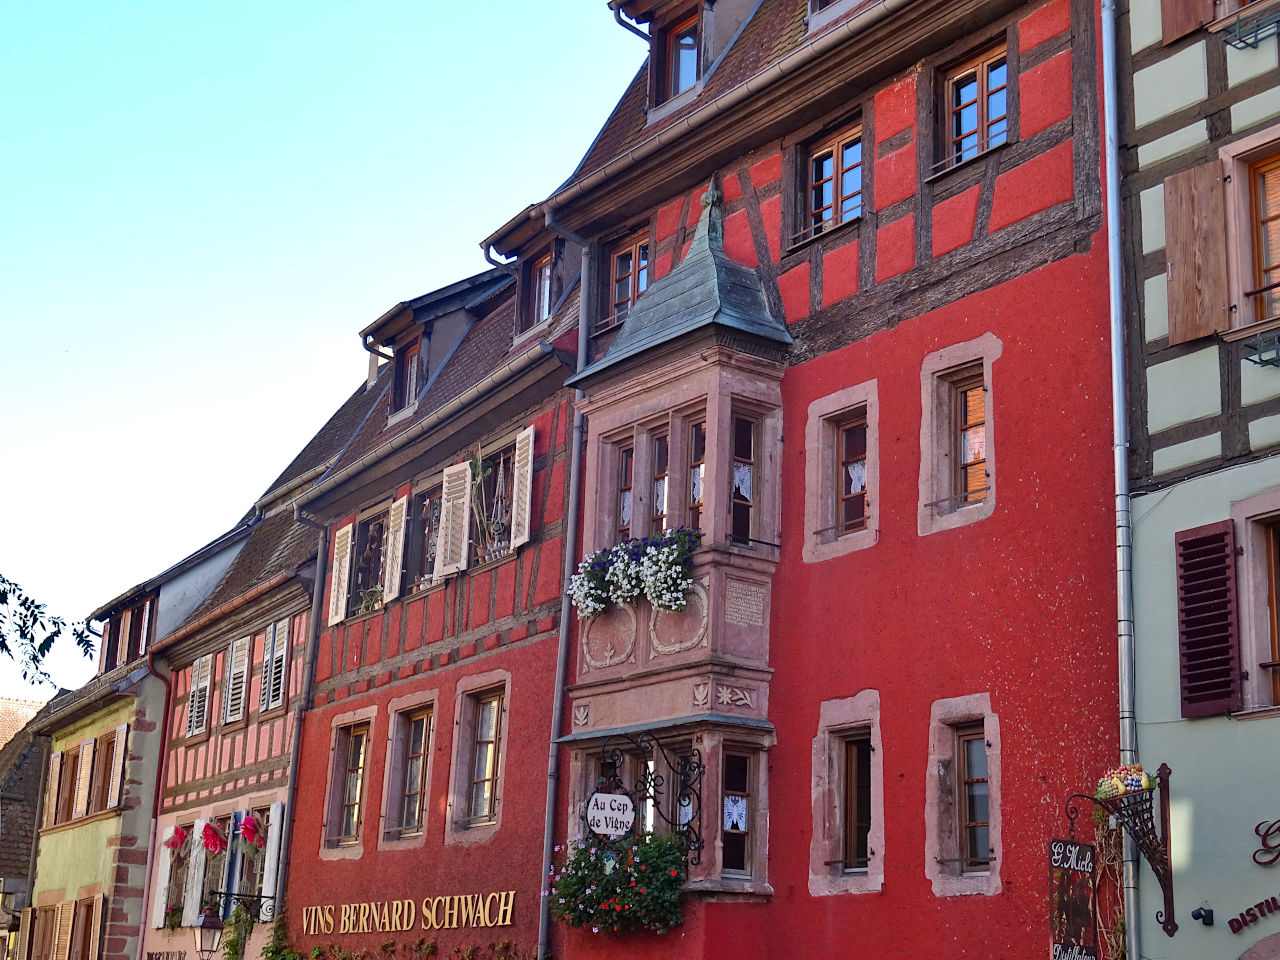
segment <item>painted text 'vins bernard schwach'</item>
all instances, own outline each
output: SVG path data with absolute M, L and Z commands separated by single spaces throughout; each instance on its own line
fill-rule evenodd
M 515 890 L 485 894 L 460 894 L 448 896 L 425 897 L 419 902 L 412 899 L 320 905 L 302 908 L 303 935 L 357 934 L 379 932 L 398 932 L 420 929 L 425 931 L 466 927 L 488 928 L 512 925 Z

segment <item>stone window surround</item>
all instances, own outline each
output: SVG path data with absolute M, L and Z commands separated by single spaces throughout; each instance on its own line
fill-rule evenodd
M 1237 605 L 1239 621 L 1240 668 L 1248 672 L 1248 679 L 1242 683 L 1245 711 L 1266 711 L 1269 716 L 1280 704 L 1273 704 L 1271 690 L 1272 672 L 1256 665 L 1272 659 L 1268 601 L 1269 583 L 1265 534 L 1267 527 L 1280 521 L 1280 487 L 1231 503 L 1231 518 L 1234 522 L 1238 549 L 1237 566 Z
M 371 819 L 368 815 L 370 798 L 369 775 L 373 757 L 372 746 L 377 740 L 377 720 L 378 708 L 375 704 L 336 714 L 330 718 L 330 761 L 326 786 L 319 851 L 320 860 L 361 859 L 364 851 L 364 835 Z M 355 843 L 338 844 L 328 836 L 330 825 L 339 814 L 337 810 L 341 797 L 342 783 L 346 760 L 345 752 L 339 748 L 345 744 L 345 734 L 348 729 L 362 723 L 368 723 L 369 731 L 366 747 L 364 779 L 362 784 L 361 815 L 358 838 Z
M 819 562 L 872 546 L 878 539 L 879 514 L 878 435 L 878 380 L 872 380 L 848 387 L 813 401 L 809 406 L 805 432 L 805 470 L 806 474 L 804 512 L 805 536 L 802 552 L 804 563 Z M 817 533 L 836 524 L 839 433 L 839 420 L 858 409 L 865 413 L 867 434 L 866 475 L 866 494 L 868 502 L 868 517 L 865 529 L 826 539 Z
M 438 688 L 413 692 L 391 700 L 387 706 L 389 719 L 388 748 L 383 770 L 382 803 L 377 844 L 377 850 L 398 850 L 419 848 L 424 846 L 429 825 L 430 802 L 424 802 L 422 830 L 406 837 L 388 835 L 388 825 L 398 821 L 405 758 L 397 741 L 402 735 L 409 714 L 425 708 L 431 710 L 431 720 L 427 736 L 422 774 L 425 797 L 430 798 L 435 739 L 437 726 L 439 693 Z
M 996 506 L 997 485 L 996 456 L 997 443 L 993 375 L 993 363 L 1002 355 L 1003 343 L 989 331 L 976 339 L 951 345 L 926 355 L 921 365 L 921 389 L 920 464 L 918 515 L 918 534 L 922 536 L 956 528 L 991 516 Z M 952 457 L 956 428 L 954 416 L 956 398 L 953 383 L 959 376 L 966 375 L 980 363 L 986 393 L 984 434 L 988 491 L 981 502 L 948 508 L 930 505 L 957 494 Z
M 818 729 L 812 745 L 812 799 L 813 821 L 808 879 L 808 891 L 813 897 L 880 892 L 883 888 L 885 843 L 883 765 L 879 690 L 868 689 L 846 698 L 825 701 L 820 704 Z M 869 862 L 865 870 L 846 872 L 835 862 L 842 856 L 844 831 L 844 745 L 850 734 L 869 734 L 871 749 L 871 824 L 868 838 Z
M 1002 889 L 1000 872 L 1002 864 L 1000 736 L 999 721 L 991 706 L 989 692 L 933 701 L 930 712 L 929 749 L 925 773 L 926 795 L 925 824 L 925 873 L 936 897 L 972 895 L 998 896 Z M 954 779 L 957 726 L 982 722 L 987 745 L 991 862 L 986 873 L 960 873 L 955 862 L 960 855 L 957 815 L 958 789 Z
M 446 814 L 444 826 L 444 843 L 449 844 L 473 844 L 493 840 L 501 826 L 505 780 L 505 769 L 510 747 L 508 732 L 511 709 L 511 673 L 506 670 L 494 670 L 459 678 L 455 687 L 454 732 Z M 470 791 L 478 700 L 484 695 L 500 691 L 503 697 L 499 728 L 498 766 L 493 820 L 471 825 L 462 813 L 466 810 Z
M 1257 321 L 1254 317 L 1253 298 L 1244 297 L 1244 291 L 1255 288 L 1251 190 L 1249 167 L 1254 162 L 1280 153 L 1280 123 L 1223 146 L 1218 153 L 1222 165 L 1223 185 L 1227 192 L 1224 202 L 1226 216 L 1227 278 L 1231 329 L 1221 334 L 1228 340 L 1280 326 L 1280 319 Z

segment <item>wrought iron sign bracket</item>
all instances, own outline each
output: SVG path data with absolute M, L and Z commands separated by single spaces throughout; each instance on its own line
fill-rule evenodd
M 212 891 L 206 897 L 206 910 L 220 911 L 224 904 L 230 903 L 232 907 L 239 906 L 244 908 L 253 922 L 269 922 L 274 919 L 274 896 L 244 894 L 227 891 Z
M 1156 919 L 1166 934 L 1172 938 L 1179 927 L 1174 919 L 1174 897 L 1171 858 L 1169 844 L 1170 807 L 1169 796 L 1169 782 L 1171 771 L 1167 764 L 1162 763 L 1156 774 L 1156 785 L 1147 790 L 1133 791 L 1103 800 L 1087 794 L 1074 794 L 1067 798 L 1064 807 L 1069 824 L 1071 840 L 1075 838 L 1075 823 L 1081 811 L 1075 807 L 1076 801 L 1085 800 L 1100 808 L 1122 826 L 1128 836 L 1132 838 L 1151 868 L 1163 893 L 1163 910 L 1156 913 Z M 1159 790 L 1160 830 L 1156 830 L 1153 796 Z

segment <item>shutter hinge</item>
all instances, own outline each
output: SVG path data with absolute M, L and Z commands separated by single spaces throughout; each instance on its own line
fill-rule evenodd
M 1243 556 L 1245 551 L 1243 546 L 1236 545 L 1235 550 L 1235 555 L 1239 556 Z
M 1242 670 L 1240 676 L 1242 680 L 1247 680 L 1251 677 L 1249 671 L 1246 669 Z
M 1222 183 L 1228 183 L 1232 182 L 1232 174 L 1225 174 L 1222 178 Z

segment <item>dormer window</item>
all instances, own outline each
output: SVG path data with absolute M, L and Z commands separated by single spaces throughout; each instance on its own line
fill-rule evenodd
M 649 240 L 647 231 L 628 237 L 613 247 L 611 254 L 610 312 L 598 324 L 595 332 L 600 333 L 621 323 L 636 300 L 648 287 Z
M 518 333 L 523 333 L 546 322 L 551 316 L 553 300 L 552 296 L 553 256 L 549 253 L 533 262 L 532 267 L 527 267 L 526 277 L 527 291 L 522 308 L 519 312 Z
M 660 91 L 660 102 L 670 99 L 691 88 L 697 81 L 699 74 L 699 29 L 698 15 L 694 13 L 665 31 L 663 85 Z
M 397 411 L 404 409 L 416 401 L 421 382 L 421 339 L 416 339 L 396 349 L 393 394 L 393 409 Z

